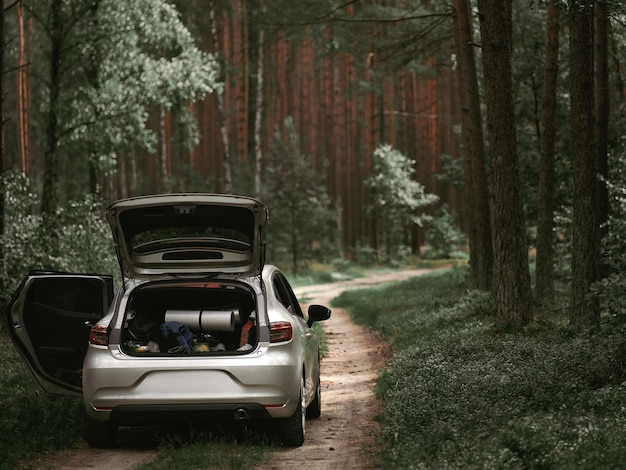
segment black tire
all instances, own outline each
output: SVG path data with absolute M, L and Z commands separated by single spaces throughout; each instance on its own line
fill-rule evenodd
M 316 387 L 314 400 L 309 405 L 306 410 L 306 419 L 318 419 L 321 415 L 321 386 L 320 379 L 319 376 Z
M 118 427 L 117 425 L 108 421 L 98 421 L 86 415 L 85 423 L 86 439 L 90 446 L 96 448 L 108 448 L 113 446 L 116 440 Z
M 284 420 L 280 423 L 281 429 L 280 428 L 282 445 L 290 447 L 299 447 L 304 443 L 306 430 L 306 410 L 304 394 L 304 379 L 301 378 L 299 405 L 292 416 Z

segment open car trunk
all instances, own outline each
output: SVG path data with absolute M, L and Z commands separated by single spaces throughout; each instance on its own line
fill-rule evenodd
M 257 300 L 254 291 L 240 283 L 216 283 L 198 282 L 196 283 L 153 283 L 144 287 L 137 288 L 132 294 L 127 305 L 121 336 L 121 347 L 126 354 L 138 356 L 156 356 L 223 355 L 243 354 L 256 348 L 258 339 L 257 316 Z

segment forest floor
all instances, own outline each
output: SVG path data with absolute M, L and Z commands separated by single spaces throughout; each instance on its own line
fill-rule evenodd
M 354 324 L 345 310 L 334 307 L 330 321 L 323 322 L 329 351 L 322 359 L 322 416 L 318 419 L 307 421 L 306 441 L 300 448 L 279 448 L 271 453 L 270 460 L 257 468 L 277 470 L 300 470 L 304 467 L 310 470 L 336 469 L 374 469 L 380 441 L 380 429 L 374 418 L 380 413 L 380 403 L 374 396 L 372 390 L 380 368 L 384 365 L 387 349 L 385 345 L 374 333 L 363 327 Z M 85 447 L 63 451 L 53 455 L 38 464 L 31 462 L 37 468 L 64 470 L 92 469 L 119 470 L 129 470 L 154 459 L 158 451 L 148 443 L 151 436 L 146 436 L 145 441 L 135 433 L 123 434 L 121 429 L 117 447 L 110 449 L 93 449 Z M 331 300 L 345 290 L 357 289 L 420 275 L 428 270 L 407 270 L 374 274 L 348 281 L 304 287 L 294 289 L 299 299 L 303 299 L 303 308 L 312 303 L 329 305 Z

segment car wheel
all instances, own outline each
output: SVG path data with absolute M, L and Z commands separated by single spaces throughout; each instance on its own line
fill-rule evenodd
M 304 443 L 306 426 L 306 412 L 304 386 L 304 379 L 301 377 L 299 404 L 294 413 L 290 418 L 287 418 L 283 424 L 282 431 L 282 443 L 284 446 L 299 447 Z
M 318 377 L 315 393 L 315 397 L 306 410 L 306 418 L 313 419 L 319 418 L 321 415 L 321 387 L 320 378 Z
M 115 443 L 118 426 L 115 424 L 108 421 L 99 421 L 87 416 L 85 421 L 86 439 L 90 446 L 96 448 L 103 448 L 112 447 Z

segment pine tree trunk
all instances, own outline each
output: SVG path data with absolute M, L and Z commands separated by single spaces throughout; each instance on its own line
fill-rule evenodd
M 44 220 L 45 228 L 50 235 L 54 235 L 53 218 L 52 216 L 57 208 L 58 172 L 57 156 L 59 124 L 60 74 L 62 51 L 61 11 L 64 0 L 52 0 L 50 9 L 51 23 L 50 35 L 51 39 L 51 48 L 48 90 L 49 107 L 45 130 L 46 139 L 44 153 L 44 167 L 41 209 Z
M 246 8 L 244 4 L 241 0 L 234 0 L 231 2 L 233 11 L 232 22 L 233 53 L 234 63 L 238 65 L 238 69 L 234 76 L 235 121 L 236 129 L 235 139 L 236 155 L 240 161 L 244 162 L 247 158 L 248 124 L 248 92 L 249 72 L 247 47 L 248 45 L 247 39 Z
M 6 280 L 6 264 L 4 236 L 5 232 L 6 200 L 4 174 L 6 169 L 6 165 L 4 130 L 5 121 L 4 104 L 4 85 L 2 80 L 0 80 L 0 240 L 3 240 L 0 244 L 0 292 L 5 292 Z M 4 8 L 0 8 L 0 77 L 4 77 L 5 67 L 4 68 L 5 32 L 4 28 L 5 12 Z
M 22 173 L 29 175 L 29 169 L 28 106 L 29 101 L 28 96 L 28 76 L 26 72 L 27 63 L 26 56 L 26 34 L 24 30 L 24 8 L 21 3 L 17 3 L 16 7 L 18 38 L 18 67 L 16 75 L 17 79 L 16 91 L 17 105 L 17 119 L 18 141 L 20 161 L 20 168 Z
M 549 4 L 547 8 L 543 95 L 541 122 L 541 147 L 539 185 L 536 270 L 536 284 L 537 298 L 541 304 L 548 306 L 552 305 L 554 298 L 553 280 L 554 270 L 554 209 L 555 187 L 555 167 L 556 107 L 559 45 L 559 8 L 554 4 Z
M 595 72 L 594 82 L 595 98 L 595 135 L 597 158 L 597 169 L 599 177 L 598 183 L 597 220 L 598 236 L 597 245 L 601 246 L 601 238 L 608 233 L 609 206 L 609 197 L 607 184 L 609 168 L 608 161 L 608 133 L 610 106 L 609 93 L 608 48 L 608 27 L 609 23 L 607 5 L 603 2 L 595 2 L 595 25 L 594 29 L 595 39 L 595 48 L 594 52 Z M 607 269 L 604 265 L 600 263 L 598 277 L 605 277 Z
M 512 42 L 512 0 L 478 0 L 481 26 L 487 119 L 492 167 L 492 180 L 494 196 L 493 230 L 494 234 L 494 289 L 497 314 L 497 326 L 504 330 L 521 328 L 530 321 L 532 314 L 532 299 L 520 181 L 517 149 L 511 66 Z
M 488 291 L 492 289 L 493 273 L 493 247 L 489 198 L 489 188 L 485 163 L 484 142 L 476 66 L 472 34 L 470 4 L 468 0 L 454 0 L 455 12 L 455 38 L 459 64 L 459 79 L 461 92 L 462 119 L 466 188 L 465 193 L 469 215 L 470 281 L 473 288 Z
M 597 195 L 596 174 L 597 168 L 594 141 L 594 116 L 592 20 L 591 8 L 583 6 L 571 6 L 569 14 L 570 38 L 570 85 L 571 143 L 573 155 L 573 192 L 572 283 L 572 300 L 570 324 L 577 329 L 594 328 L 599 325 L 599 309 L 597 299 L 591 295 L 590 289 L 597 276 L 597 235 L 596 212 Z

